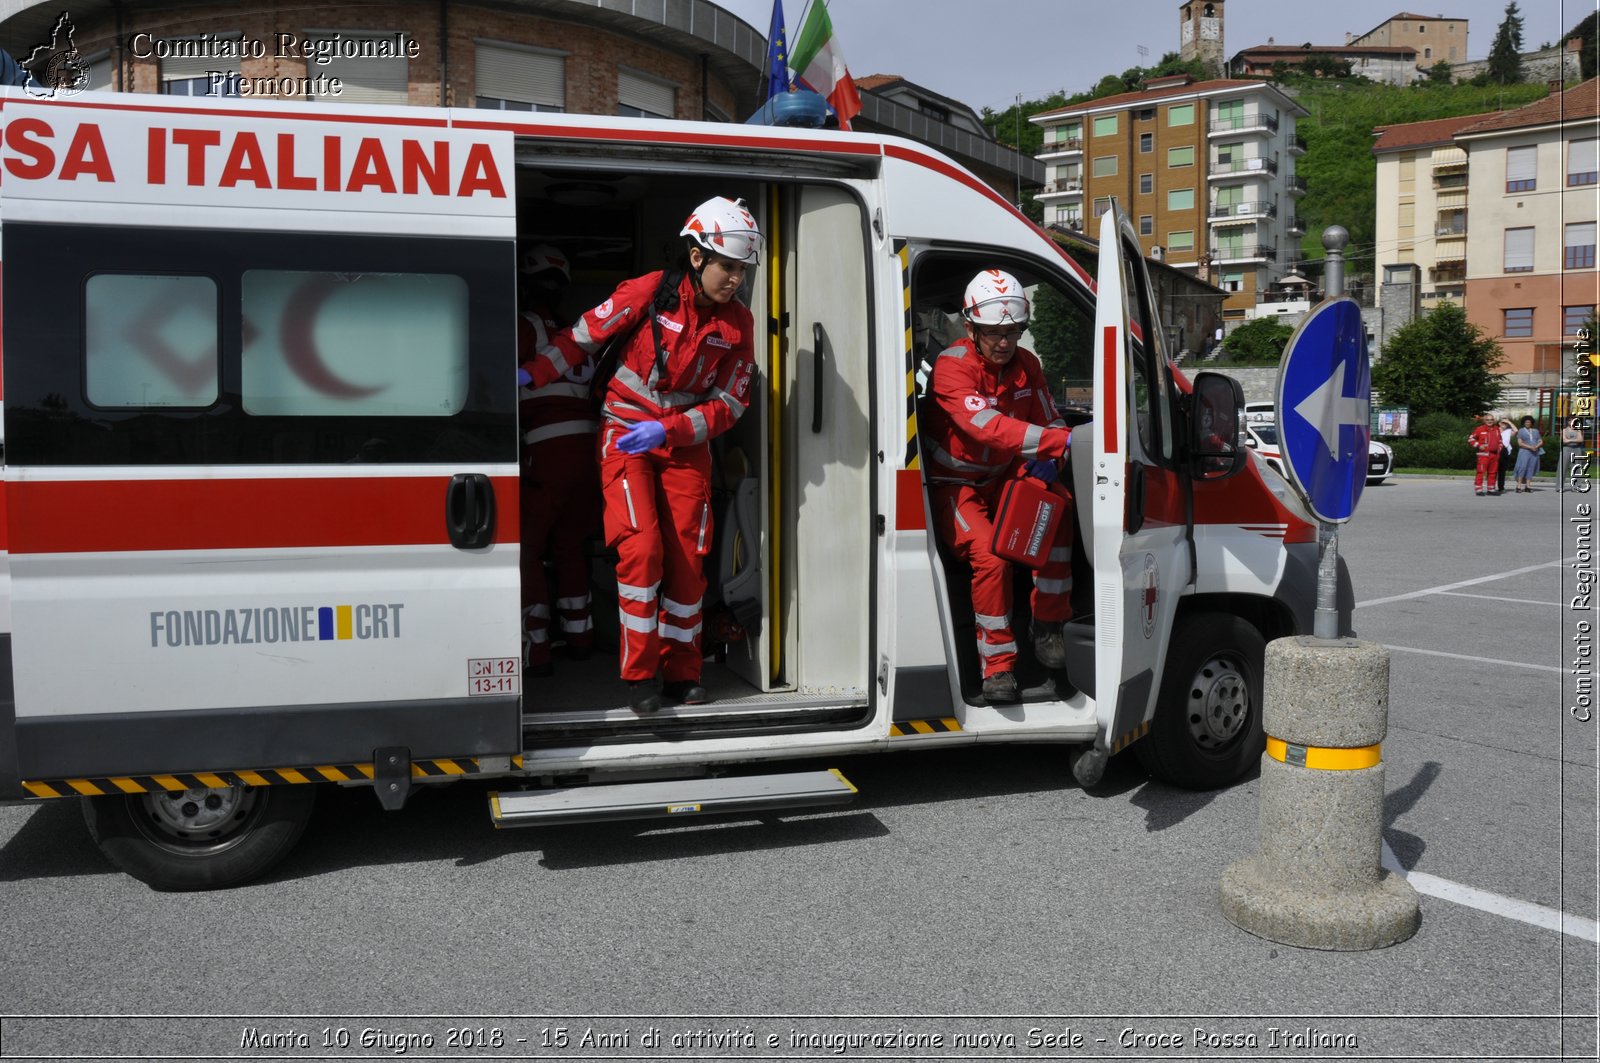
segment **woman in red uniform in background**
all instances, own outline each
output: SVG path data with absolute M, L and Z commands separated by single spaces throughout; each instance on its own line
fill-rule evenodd
M 599 446 L 606 541 L 616 549 L 622 678 L 627 682 L 630 707 L 643 714 L 659 710 L 664 696 L 690 706 L 711 700 L 700 680 L 702 611 L 706 583 L 702 562 L 712 544 L 710 439 L 732 428 L 748 406 L 753 368 L 753 316 L 736 298 L 750 268 L 758 263 L 763 240 L 755 220 L 742 203 L 717 196 L 695 208 L 679 233 L 688 243 L 683 272 L 658 272 L 625 281 L 607 301 L 585 313 L 572 328 L 556 334 L 526 368 L 536 387 L 592 357 L 609 338 L 629 332 L 605 395 Z

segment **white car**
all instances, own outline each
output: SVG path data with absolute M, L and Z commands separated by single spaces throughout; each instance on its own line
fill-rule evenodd
M 1277 427 L 1274 422 L 1249 422 L 1247 413 L 1247 442 L 1261 460 L 1281 476 L 1284 472 Z M 1366 483 L 1372 485 L 1382 483 L 1393 470 L 1393 448 L 1373 438 L 1369 443 Z

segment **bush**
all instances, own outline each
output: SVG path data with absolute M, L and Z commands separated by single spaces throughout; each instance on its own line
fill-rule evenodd
M 1399 468 L 1448 469 L 1472 470 L 1477 462 L 1475 452 L 1465 442 L 1465 432 L 1453 437 L 1431 438 L 1402 438 L 1389 442 L 1394 451 L 1394 465 Z
M 1481 421 L 1481 417 L 1463 416 L 1442 412 L 1435 412 L 1422 415 L 1413 422 L 1410 434 L 1413 439 L 1445 439 L 1464 440 Z

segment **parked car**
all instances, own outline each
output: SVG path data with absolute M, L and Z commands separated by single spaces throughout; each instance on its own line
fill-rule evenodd
M 1246 428 L 1248 443 L 1262 461 L 1280 475 L 1284 474 L 1278 431 L 1275 422 L 1248 422 L 1248 411 Z M 1393 448 L 1373 438 L 1369 443 L 1366 483 L 1371 486 L 1381 483 L 1391 474 L 1393 467 Z

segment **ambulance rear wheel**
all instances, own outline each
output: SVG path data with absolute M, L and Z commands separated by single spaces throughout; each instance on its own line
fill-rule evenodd
M 85 798 L 83 808 L 86 826 L 102 852 L 115 866 L 157 890 L 176 891 L 226 888 L 247 882 L 269 870 L 294 846 L 306 826 L 315 803 L 314 785 L 282 785 L 258 787 L 237 786 L 144 794 Z
M 1265 640 L 1257 629 L 1239 617 L 1220 613 L 1199 613 L 1183 616 L 1174 627 L 1151 731 L 1132 747 L 1142 765 L 1156 779 L 1189 789 L 1208 790 L 1231 784 L 1257 762 L 1266 744 L 1261 712 Z

